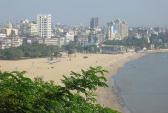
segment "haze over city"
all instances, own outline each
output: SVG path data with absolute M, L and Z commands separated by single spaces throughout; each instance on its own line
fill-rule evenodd
M 42 14 L 46 13 L 47 15 L 48 13 L 52 14 L 53 20 L 51 20 L 55 23 L 59 23 L 73 25 L 80 25 L 78 24 L 88 25 L 90 17 L 95 16 L 99 17 L 101 22 L 101 24 L 106 24 L 105 23 L 114 19 L 119 18 L 125 20 L 129 23 L 130 26 L 163 26 L 167 25 L 168 15 L 164 12 L 168 10 L 167 6 L 168 2 L 167 0 L 82 0 L 44 0 L 46 1 L 38 0 L 0 0 L 1 4 L 0 5 L 0 16 L 1 20 L 0 23 L 8 22 L 8 20 L 13 21 L 20 21 L 20 19 L 31 18 L 36 18 L 36 15 L 40 13 Z
M 0 113 L 90 113 L 168 113 L 168 52 L 168 0 L 0 0 Z

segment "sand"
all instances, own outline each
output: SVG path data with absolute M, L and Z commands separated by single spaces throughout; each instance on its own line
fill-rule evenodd
M 76 54 L 72 56 L 71 55 L 71 59 L 66 55 L 65 55 L 61 58 L 54 59 L 54 62 L 50 63 L 49 62 L 47 58 L 32 59 L 22 60 L 10 61 L 4 60 L 0 60 L 0 70 L 3 71 L 26 71 L 28 76 L 32 78 L 39 76 L 37 77 L 41 77 L 45 80 L 52 80 L 59 84 L 60 84 L 63 77 L 62 75 L 64 75 L 68 76 L 68 75 L 72 70 L 76 72 L 80 72 L 81 69 L 88 69 L 91 65 L 92 67 L 97 66 L 101 66 L 108 70 L 109 72 L 106 76 L 108 79 L 109 88 L 100 88 L 96 91 L 97 97 L 98 95 L 97 102 L 103 105 L 118 110 L 122 112 L 122 107 L 119 102 L 118 99 L 117 94 L 116 96 L 112 88 L 112 83 L 111 78 L 120 68 L 124 66 L 124 64 L 131 60 L 138 58 L 144 55 L 142 54 L 144 53 L 138 53 L 130 52 L 132 53 L 118 54 L 114 55 L 108 54 Z M 89 58 L 84 58 L 86 56 Z

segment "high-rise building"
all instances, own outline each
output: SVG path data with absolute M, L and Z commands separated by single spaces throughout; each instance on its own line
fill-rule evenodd
M 114 21 L 114 25 L 116 29 L 116 38 L 119 39 L 123 39 L 128 36 L 128 25 L 125 21 L 121 21 L 118 19 Z
M 34 21 L 32 21 L 29 25 L 29 26 L 28 32 L 29 36 L 33 36 L 31 37 L 36 36 L 38 35 L 38 27 L 36 22 Z
M 27 37 L 33 37 L 38 36 L 37 22 L 35 21 L 30 21 L 26 19 L 26 20 L 21 21 L 20 26 L 20 35 L 23 36 L 27 36 L 25 37 L 29 36 Z
M 116 32 L 117 32 L 113 22 L 109 22 L 108 24 L 107 22 L 107 34 L 108 40 L 112 40 L 116 38 L 115 37 Z
M 50 14 L 48 15 L 38 15 L 37 18 L 37 23 L 38 31 L 38 35 L 43 38 L 51 38 L 51 15 Z
M 118 19 L 113 22 L 108 23 L 107 26 L 107 32 L 108 40 L 115 40 L 113 39 L 121 40 L 127 37 L 128 37 L 128 25 L 125 21 L 121 21 Z
M 18 29 L 12 27 L 14 26 L 9 22 L 9 23 L 6 27 L 2 29 L 2 33 L 6 34 L 7 37 L 18 36 Z
M 124 38 L 128 37 L 128 24 L 124 21 L 122 21 L 121 26 L 121 37 Z
M 99 18 L 97 17 L 93 17 L 92 19 L 91 17 L 90 24 L 90 28 L 93 29 L 98 28 L 99 24 Z
M 28 34 L 29 29 L 28 31 L 29 28 L 29 23 L 30 23 L 28 19 L 24 19 L 26 20 L 22 20 L 20 23 L 20 27 L 19 32 L 21 36 L 27 36 Z

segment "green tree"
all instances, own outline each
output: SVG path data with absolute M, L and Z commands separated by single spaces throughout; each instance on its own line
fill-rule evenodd
M 154 34 L 152 34 L 150 38 L 151 44 L 154 44 L 156 48 L 159 48 L 162 44 L 162 39 L 159 38 L 158 35 Z
M 6 59 L 4 60 L 14 59 L 15 59 L 15 60 L 23 57 L 24 55 L 23 51 L 19 49 L 15 48 L 9 48 L 11 49 L 6 49 L 2 51 L 1 52 L 1 58 Z
M 96 46 L 98 45 L 90 45 L 85 47 L 84 46 L 84 50 L 89 53 L 96 53 L 100 52 L 100 49 Z
M 45 57 L 48 57 L 52 55 L 53 56 L 57 56 L 59 54 L 60 50 L 58 46 L 48 46 L 41 44 L 25 44 L 21 46 L 16 48 L 12 48 L 1 50 L 0 51 L 0 58 L 3 59 L 13 60 L 17 59 L 21 59 L 22 57 L 27 58 Z
M 107 81 L 105 77 L 104 78 L 104 73 L 108 71 L 105 70 L 101 67 L 97 67 L 95 68 L 91 67 L 91 68 L 85 71 L 86 70 L 80 70 L 83 72 L 79 73 L 71 72 L 70 77 L 67 77 L 65 75 L 63 81 L 62 79 L 63 86 L 55 84 L 53 81 L 46 82 L 44 81 L 40 78 L 35 78 L 34 80 L 28 79 L 30 78 L 25 77 L 25 72 L 10 72 L 12 73 L 6 72 L 0 72 L 0 113 L 118 113 L 118 112 L 109 108 L 103 107 L 98 104 L 96 104 L 94 91 L 99 87 L 107 87 L 106 81 Z

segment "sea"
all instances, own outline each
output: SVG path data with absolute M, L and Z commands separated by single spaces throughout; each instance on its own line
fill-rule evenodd
M 119 95 L 121 104 L 125 110 L 126 113 L 168 113 L 168 53 L 150 53 L 136 60 L 129 62 L 121 69 L 119 71 L 112 79 L 116 93 Z

